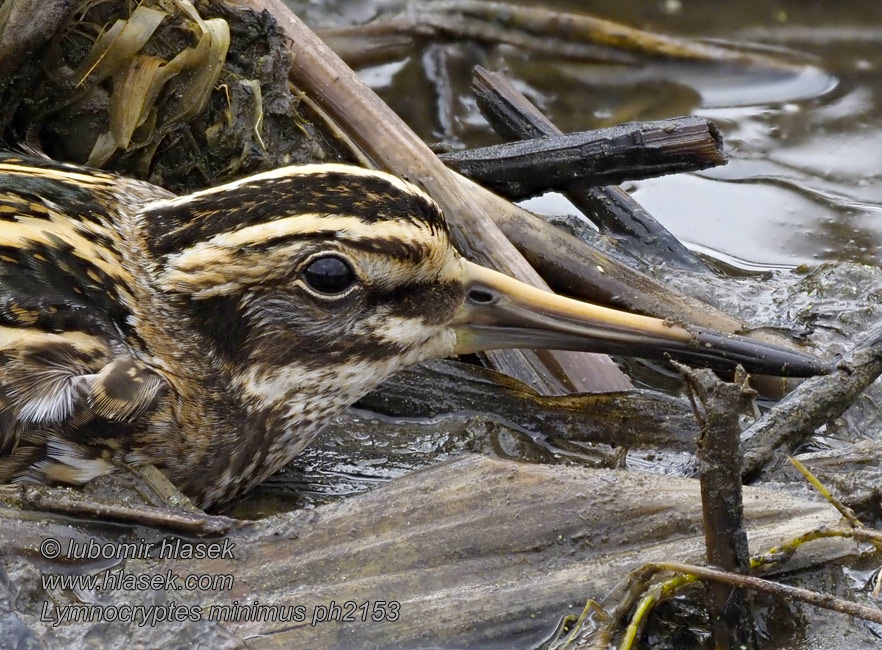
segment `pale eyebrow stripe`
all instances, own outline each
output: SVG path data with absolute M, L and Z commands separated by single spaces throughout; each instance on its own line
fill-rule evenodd
M 217 234 L 182 251 L 168 255 L 169 265 L 182 270 L 202 266 L 209 257 L 226 255 L 228 251 L 251 245 L 267 243 L 279 238 L 312 234 L 318 231 L 332 231 L 341 233 L 344 238 L 355 241 L 381 239 L 404 241 L 409 244 L 424 245 L 430 248 L 438 245 L 438 233 L 433 231 L 429 225 L 419 222 L 367 222 L 356 216 L 332 216 L 316 214 L 303 214 L 247 226 L 236 230 Z
M 224 193 L 230 190 L 265 180 L 279 179 L 336 173 L 351 176 L 374 178 L 387 182 L 392 186 L 405 193 L 425 199 L 434 204 L 433 200 L 415 185 L 389 173 L 336 163 L 297 165 L 280 168 L 240 179 L 227 184 L 199 191 L 186 195 L 169 199 L 162 199 L 150 202 L 143 206 L 142 211 L 148 211 L 165 207 L 182 206 L 197 199 L 211 196 L 217 193 Z

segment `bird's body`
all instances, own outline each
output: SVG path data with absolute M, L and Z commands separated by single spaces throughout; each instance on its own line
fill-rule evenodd
M 233 206 L 224 205 L 222 194 L 211 191 L 179 199 L 155 186 L 73 167 L 8 158 L 0 162 L 0 353 L 4 419 L 0 449 L 0 480 L 78 484 L 113 470 L 115 462 L 153 462 L 183 490 L 202 505 L 228 498 L 266 478 L 303 449 L 327 420 L 401 366 L 453 352 L 454 337 L 423 346 L 433 332 L 420 330 L 411 353 L 383 336 L 387 326 L 404 330 L 414 317 L 430 325 L 433 314 L 441 324 L 461 299 L 461 289 L 451 281 L 425 293 L 418 285 L 423 277 L 436 281 L 459 263 L 447 252 L 447 228 L 424 198 L 393 177 L 352 175 L 354 170 L 335 165 L 302 167 L 273 182 L 283 205 L 265 194 L 273 173 L 239 185 Z M 319 317 L 304 298 L 286 292 L 285 283 L 310 250 L 346 241 L 349 235 L 386 286 L 373 286 L 378 293 L 398 292 L 397 312 L 384 303 L 348 323 L 346 309 Z M 415 215 L 395 231 L 409 235 L 392 254 L 377 242 L 396 242 L 395 235 L 368 230 L 390 208 Z M 404 264 L 422 266 L 424 275 L 401 277 Z M 410 209 L 389 202 L 390 187 Z M 237 220 L 229 224 L 222 216 L 234 207 Z M 323 219 L 324 231 L 309 220 Z
M 388 174 L 335 164 L 284 168 L 179 198 L 153 185 L 79 167 L 7 156 L 0 158 L 0 481 L 78 484 L 114 470 L 119 463 L 152 463 L 203 507 L 235 496 L 278 470 L 308 444 L 327 420 L 399 369 L 429 358 L 488 348 L 550 343 L 549 348 L 626 350 L 648 336 L 652 346 L 664 345 L 698 360 L 755 361 L 761 369 L 780 366 L 797 374 L 820 372 L 823 367 L 808 356 L 728 336 L 693 332 L 652 319 L 586 305 L 520 286 L 515 281 L 464 261 L 451 246 L 447 226 L 435 203 L 414 186 Z

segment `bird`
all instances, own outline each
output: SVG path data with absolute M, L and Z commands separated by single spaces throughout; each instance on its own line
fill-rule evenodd
M 425 360 L 500 348 L 552 348 L 659 357 L 669 354 L 688 362 L 722 368 L 743 364 L 751 372 L 807 377 L 829 371 L 825 361 L 798 350 L 582 302 L 533 287 L 464 259 L 452 245 L 449 227 L 437 203 L 414 184 L 387 173 L 335 162 L 278 168 L 179 197 L 153 184 L 78 165 L 0 153 L 0 483 L 80 485 L 125 466 L 155 465 L 197 506 L 205 508 L 230 500 L 265 480 L 300 453 L 332 417 L 397 371 Z

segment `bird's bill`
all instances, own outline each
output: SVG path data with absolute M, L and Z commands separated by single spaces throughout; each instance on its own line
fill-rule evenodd
M 812 355 L 745 337 L 697 327 L 676 325 L 667 321 L 608 308 L 563 297 L 528 285 L 490 269 L 464 261 L 466 301 L 454 321 L 457 337 L 456 353 L 464 354 L 493 349 L 514 348 L 535 349 L 542 348 L 607 353 L 632 357 L 661 358 L 670 357 L 688 363 L 719 369 L 730 369 L 740 364 L 750 372 L 783 376 L 812 376 L 829 372 L 827 364 Z

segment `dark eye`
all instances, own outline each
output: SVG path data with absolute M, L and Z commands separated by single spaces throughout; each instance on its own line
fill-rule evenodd
M 308 264 L 303 272 L 303 276 L 308 286 L 317 292 L 325 294 L 338 294 L 344 291 L 354 284 L 355 276 L 350 266 L 341 258 L 334 256 L 324 256 L 315 259 Z

